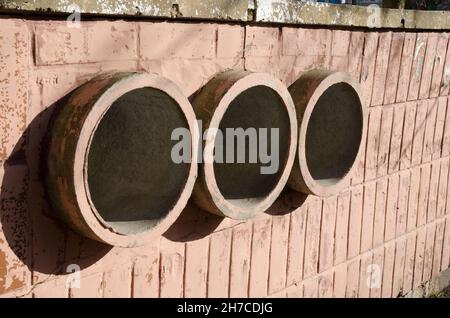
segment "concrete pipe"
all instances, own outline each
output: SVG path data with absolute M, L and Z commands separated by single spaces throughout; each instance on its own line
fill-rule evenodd
M 195 115 L 188 100 L 173 83 L 159 76 L 141 73 L 117 73 L 99 76 L 77 89 L 54 116 L 48 134 L 48 150 L 45 179 L 48 194 L 57 216 L 82 235 L 114 246 L 131 247 L 146 244 L 167 230 L 185 206 L 192 192 L 197 173 L 197 160 L 196 151 L 191 151 L 191 163 L 175 164 L 171 158 L 172 147 L 171 134 L 174 129 L 183 127 L 194 133 L 197 129 Z M 194 141 L 193 150 L 197 147 Z
M 314 70 L 306 73 L 288 88 L 295 103 L 299 129 L 298 151 L 289 182 L 290 186 L 297 191 L 320 196 L 329 196 L 337 193 L 348 185 L 355 167 L 355 163 L 359 160 L 363 150 L 361 146 L 366 130 L 366 124 L 365 108 L 362 104 L 358 84 L 351 79 L 350 75 L 345 73 L 322 70 Z
M 297 141 L 297 125 L 293 101 L 286 87 L 277 79 L 267 74 L 255 73 L 243 71 L 228 71 L 218 75 L 209 82 L 193 97 L 194 110 L 202 125 L 203 147 L 201 152 L 203 163 L 199 171 L 199 177 L 194 188 L 193 198 L 195 203 L 205 210 L 215 214 L 241 220 L 250 218 L 268 209 L 278 196 L 287 182 L 294 161 Z M 269 154 L 273 160 L 268 160 L 264 153 Z

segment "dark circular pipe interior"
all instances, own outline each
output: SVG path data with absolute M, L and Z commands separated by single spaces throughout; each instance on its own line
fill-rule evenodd
M 215 155 L 222 144 L 223 148 L 223 163 L 216 161 L 214 165 L 215 176 L 218 187 L 225 199 L 232 200 L 235 205 L 246 206 L 252 205 L 262 201 L 276 186 L 282 174 L 288 158 L 290 142 L 290 124 L 289 115 L 282 99 L 277 92 L 266 86 L 255 86 L 244 91 L 234 99 L 227 109 L 219 125 L 219 130 L 223 136 L 223 144 L 218 137 L 215 141 Z M 231 129 L 242 128 L 242 131 L 250 133 L 243 135 L 245 142 L 240 144 L 238 138 L 228 132 L 226 128 Z M 257 160 L 250 161 L 251 145 L 255 148 L 251 151 L 257 154 Z M 245 162 L 238 163 L 238 153 L 245 154 Z M 272 143 L 272 136 L 277 137 L 271 129 L 277 129 L 278 137 Z M 270 161 L 260 156 L 261 152 L 269 155 Z M 267 132 L 267 139 L 259 132 L 265 128 Z M 264 146 L 260 148 L 262 141 L 267 143 L 267 152 Z M 262 173 L 261 167 L 272 167 Z M 233 157 L 235 160 L 226 160 L 228 156 Z M 234 147 L 228 142 L 233 139 Z M 229 151 L 233 151 L 234 156 L 230 155 Z M 251 134 L 251 130 L 257 134 Z
M 178 104 L 168 95 L 162 91 L 153 88 L 145 87 L 128 92 L 115 101 L 101 120 L 93 137 L 88 154 L 88 168 L 87 172 L 90 197 L 98 212 L 105 222 L 116 231 L 123 234 L 136 234 L 150 229 L 155 226 L 167 215 L 177 202 L 189 175 L 190 163 L 175 164 L 171 158 L 171 149 L 177 141 L 171 141 L 171 135 L 173 130 L 181 127 L 188 128 L 188 123 Z
M 351 85 L 344 83 L 338 83 L 329 87 L 320 97 L 314 108 L 309 121 L 307 129 L 305 150 L 308 168 L 312 177 L 319 183 L 325 186 L 335 184 L 345 177 L 353 165 L 359 149 L 362 137 L 363 121 L 362 105 L 358 95 Z

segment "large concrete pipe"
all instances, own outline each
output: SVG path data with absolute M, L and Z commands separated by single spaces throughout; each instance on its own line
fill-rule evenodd
M 84 236 L 115 246 L 130 247 L 146 244 L 167 230 L 185 206 L 192 192 L 197 172 L 197 160 L 196 151 L 191 151 L 190 163 L 176 164 L 171 157 L 171 151 L 175 141 L 170 140 L 173 130 L 181 127 L 193 132 L 197 129 L 195 115 L 188 100 L 172 82 L 155 75 L 139 73 L 118 73 L 102 75 L 90 81 L 76 90 L 54 117 L 48 135 L 48 151 L 45 182 L 56 215 Z M 197 147 L 194 141 L 193 150 Z
M 263 212 L 274 202 L 287 182 L 294 161 L 297 141 L 297 125 L 293 101 L 286 87 L 278 80 L 270 75 L 243 71 L 228 71 L 218 75 L 205 85 L 193 98 L 194 111 L 201 122 L 204 140 L 202 151 L 203 163 L 199 171 L 199 177 L 194 188 L 193 198 L 195 203 L 205 210 L 218 215 L 238 219 L 248 219 L 258 213 Z M 268 167 L 267 160 L 263 160 L 260 154 L 267 150 L 278 163 L 274 171 L 263 170 Z M 245 143 L 239 143 L 231 134 L 240 130 L 245 132 Z M 257 159 L 252 161 L 250 151 L 259 154 Z M 219 132 L 223 138 L 216 137 Z M 266 141 L 267 149 L 262 145 Z M 228 144 L 231 139 L 234 144 Z
M 290 186 L 297 191 L 322 196 L 328 196 L 339 192 L 348 184 L 357 162 L 362 154 L 363 150 L 361 146 L 366 130 L 366 124 L 365 108 L 362 104 L 358 86 L 347 73 L 318 70 L 313 70 L 302 75 L 289 89 L 295 103 L 299 129 L 298 151 L 289 182 Z

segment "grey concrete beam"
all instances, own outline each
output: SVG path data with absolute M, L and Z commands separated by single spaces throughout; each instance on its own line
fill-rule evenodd
M 108 15 L 140 16 L 145 17 L 184 19 L 203 19 L 207 20 L 288 24 L 298 24 L 336 26 L 349 26 L 371 28 L 402 28 L 409 29 L 450 30 L 450 12 L 432 11 L 421 11 L 377 8 L 369 7 L 306 2 L 298 0 L 100 0 L 96 1 L 86 0 L 0 0 L 0 11 L 12 13 L 32 12 L 61 13 L 65 14 L 74 12 L 73 3 L 79 8 L 81 13 Z

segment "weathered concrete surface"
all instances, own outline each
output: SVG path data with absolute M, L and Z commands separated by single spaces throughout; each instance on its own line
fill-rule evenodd
M 86 1 L 88 0 L 71 1 L 61 0 L 50 0 L 16 1 L 2 0 L 0 3 L 0 8 L 17 10 L 62 13 L 72 13 L 78 7 L 81 13 L 86 13 L 116 15 L 138 15 L 171 18 L 178 18 L 182 17 L 216 19 L 246 20 L 248 0 L 217 0 L 213 1 L 207 0 L 138 0 L 134 1 L 118 0 Z
M 450 29 L 450 19 L 447 12 L 439 11 L 422 11 L 378 8 L 359 6 L 336 5 L 327 3 L 316 3 L 293 0 L 138 0 L 134 1 L 116 0 L 89 1 L 85 0 L 76 0 L 72 1 L 62 0 L 0 0 L 0 11 L 9 12 L 16 12 L 37 11 L 41 13 L 71 13 L 75 10 L 87 14 L 118 15 L 140 16 L 145 17 L 196 19 L 263 22 L 290 24 L 325 25 L 351 26 L 375 28 L 437 29 Z

